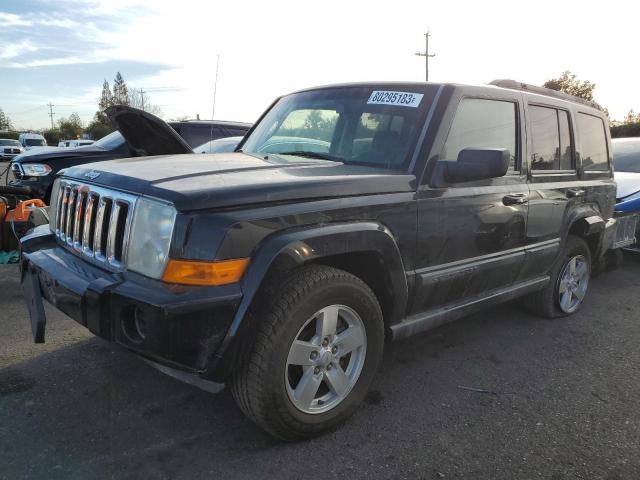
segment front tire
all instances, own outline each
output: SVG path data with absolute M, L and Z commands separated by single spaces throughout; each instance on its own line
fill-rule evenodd
M 566 240 L 563 253 L 555 264 L 550 273 L 551 280 L 545 288 L 526 297 L 524 302 L 527 309 L 541 316 L 548 318 L 556 318 L 571 315 L 579 309 L 586 294 L 591 274 L 591 257 L 590 250 L 587 244 L 582 238 L 570 235 Z
M 348 272 L 327 266 L 311 265 L 297 270 L 274 295 L 253 312 L 256 333 L 230 383 L 232 393 L 238 405 L 248 417 L 273 436 L 289 441 L 313 437 L 333 428 L 347 419 L 364 399 L 382 356 L 384 337 L 382 313 L 375 295 L 363 281 Z

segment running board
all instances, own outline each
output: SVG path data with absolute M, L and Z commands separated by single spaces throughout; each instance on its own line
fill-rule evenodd
M 502 303 L 541 289 L 550 281 L 549 275 L 529 281 L 520 283 L 513 286 L 495 291 L 489 295 L 453 306 L 449 306 L 407 317 L 401 322 L 391 326 L 391 340 L 396 341 L 440 326 L 481 310 L 485 308 Z

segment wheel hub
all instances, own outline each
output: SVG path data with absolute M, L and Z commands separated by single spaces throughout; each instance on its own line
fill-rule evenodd
M 321 367 L 326 369 L 327 366 L 331 364 L 334 360 L 334 356 L 332 352 L 330 346 L 322 348 L 317 361 L 317 365 Z
M 304 324 L 294 339 L 289 351 L 285 373 L 285 383 L 288 395 L 294 406 L 303 412 L 311 414 L 322 413 L 335 407 L 345 399 L 355 385 L 363 368 L 366 352 L 366 333 L 363 321 L 353 309 L 344 305 L 330 305 L 320 310 Z

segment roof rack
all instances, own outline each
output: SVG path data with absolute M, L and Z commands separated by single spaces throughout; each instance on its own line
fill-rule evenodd
M 514 80 L 506 79 L 498 79 L 490 82 L 489 84 L 503 88 L 524 91 L 552 97 L 568 101 L 580 103 L 602 111 L 602 107 L 596 102 L 587 100 L 583 98 L 568 94 L 560 91 L 528 84 Z

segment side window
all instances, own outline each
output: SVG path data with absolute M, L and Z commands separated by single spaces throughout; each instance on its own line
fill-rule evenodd
M 532 142 L 531 163 L 532 170 L 573 170 L 574 168 L 568 112 L 549 107 L 529 106 Z
M 560 146 L 557 110 L 550 108 L 531 106 L 529 108 L 531 120 L 530 119 L 532 134 L 532 149 L 530 161 L 532 170 L 555 170 L 559 169 L 559 152 Z
M 609 170 L 608 161 L 607 144 L 604 124 L 601 118 L 586 114 L 578 113 L 578 127 L 580 142 L 580 155 L 584 170 L 591 171 L 605 171 Z
M 468 98 L 462 100 L 456 113 L 442 153 L 442 159 L 447 160 L 457 160 L 459 152 L 466 148 L 485 148 L 508 149 L 511 157 L 510 164 L 510 172 L 519 169 L 517 162 L 517 107 L 514 102 L 497 100 L 477 99 Z

